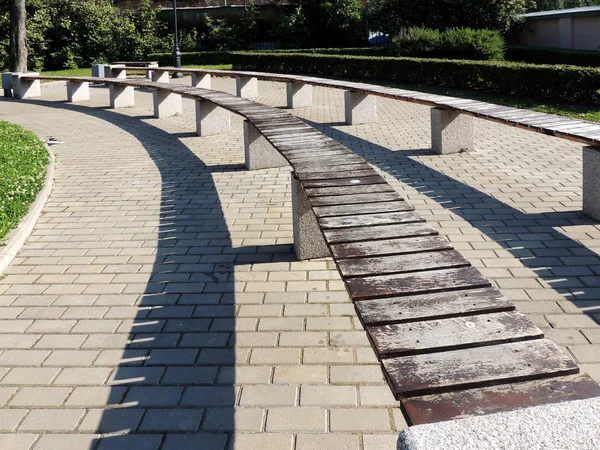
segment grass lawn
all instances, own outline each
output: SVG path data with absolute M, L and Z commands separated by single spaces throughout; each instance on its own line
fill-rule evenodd
M 46 170 L 49 160 L 48 153 L 42 141 L 33 133 L 18 126 L 5 121 L 0 121 L 0 242 L 19 221 L 28 212 L 29 206 L 36 198 L 37 194 L 44 186 Z

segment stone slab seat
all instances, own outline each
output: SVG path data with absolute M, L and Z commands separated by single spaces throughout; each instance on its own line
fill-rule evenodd
M 295 248 L 299 258 L 332 257 L 363 324 L 393 394 L 399 401 L 410 425 L 517 410 L 526 414 L 530 407 L 600 397 L 600 387 L 586 375 L 579 375 L 579 366 L 556 345 L 543 337 L 543 333 L 525 316 L 516 312 L 514 306 L 444 238 L 363 158 L 288 112 L 229 94 L 201 88 L 142 80 L 104 78 L 104 82 L 115 88 L 146 88 L 195 100 L 204 119 L 221 117 L 205 105 L 242 116 L 245 120 L 245 151 L 248 168 L 290 165 L 292 170 L 292 202 Z M 30 75 L 21 77 L 29 81 L 49 78 L 83 82 L 90 79 L 63 77 L 42 77 Z M 596 406 L 586 409 L 594 421 L 599 417 Z M 568 423 L 572 416 L 566 413 L 562 415 Z

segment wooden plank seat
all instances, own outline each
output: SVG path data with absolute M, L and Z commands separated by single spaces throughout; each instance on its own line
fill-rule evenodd
M 515 307 L 437 231 L 369 164 L 347 148 L 284 111 L 224 93 L 201 88 L 142 80 L 103 78 L 104 83 L 122 88 L 146 88 L 203 102 L 244 117 L 249 131 L 251 126 L 293 170 L 292 187 L 295 245 L 299 254 L 306 250 L 314 256 L 332 256 L 378 357 L 390 387 L 402 406 L 409 424 L 417 424 L 577 399 L 600 396 L 600 387 L 588 377 L 577 375 L 580 369 L 525 316 L 515 311 Z M 54 79 L 80 83 L 94 81 L 98 78 L 46 77 L 23 75 L 24 80 Z

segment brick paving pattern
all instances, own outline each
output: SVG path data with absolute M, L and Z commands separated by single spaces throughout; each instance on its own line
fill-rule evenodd
M 185 100 L 183 117 L 152 119 L 151 94 L 137 91 L 135 108 L 108 110 L 107 88 L 92 87 L 92 101 L 74 105 L 64 104 L 65 88 L 60 84 L 43 85 L 43 100 L 1 101 L 0 117 L 65 142 L 52 148 L 57 158 L 54 190 L 31 237 L 0 283 L 0 449 L 257 449 L 395 449 L 398 434 L 406 425 L 331 260 L 296 261 L 292 249 L 289 168 L 247 171 L 243 167 L 242 121 L 234 117 L 231 135 L 196 138 L 193 103 Z M 379 122 L 355 127 L 343 125 L 343 92 L 315 87 L 315 106 L 293 112 L 378 166 L 396 188 L 519 308 L 579 362 L 582 368 L 600 383 L 600 224 L 581 215 L 581 145 L 477 120 L 475 153 L 441 156 L 430 153 L 429 108 L 379 98 Z M 277 107 L 286 104 L 283 84 L 259 82 L 260 101 Z M 234 80 L 216 80 L 213 87 L 233 93 Z

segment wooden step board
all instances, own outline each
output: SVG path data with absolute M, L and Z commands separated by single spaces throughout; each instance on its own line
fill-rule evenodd
M 305 168 L 297 173 L 328 246 L 350 294 L 395 397 L 400 401 L 409 424 L 419 424 L 563 401 L 600 396 L 600 387 L 586 375 L 576 375 L 580 369 L 524 315 L 516 311 L 514 306 L 444 238 L 439 235 L 417 212 L 378 175 L 363 176 L 364 166 L 357 164 L 355 173 L 339 164 L 340 171 L 327 172 L 312 170 L 316 164 L 303 163 Z

